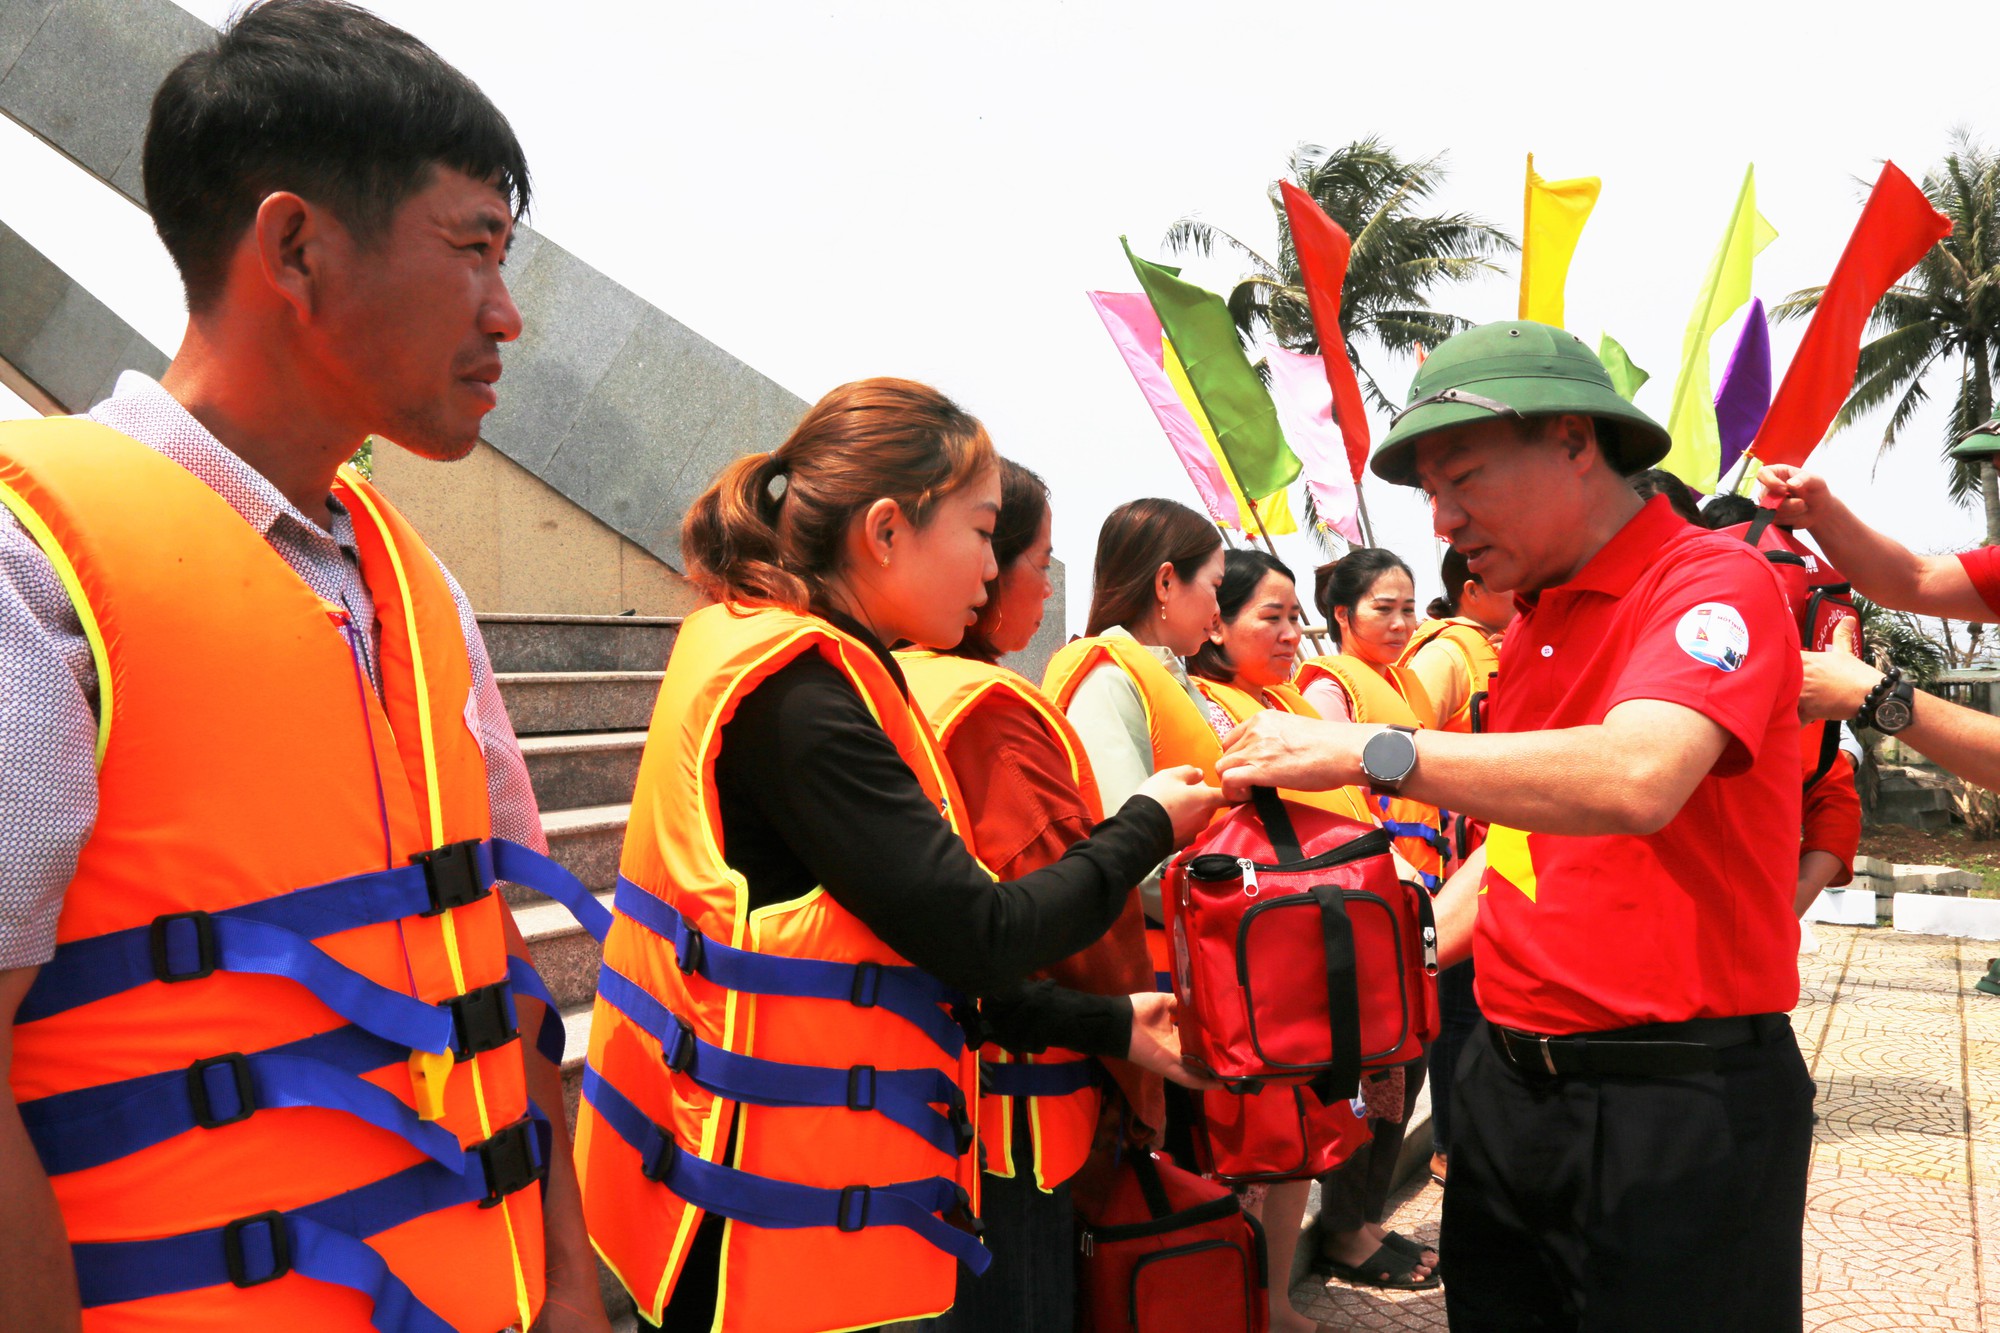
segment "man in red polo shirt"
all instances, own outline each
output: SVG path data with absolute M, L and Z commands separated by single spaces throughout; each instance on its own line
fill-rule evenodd
M 2000 547 L 1988 546 L 1957 555 L 1921 556 L 1861 520 L 1831 492 L 1824 479 L 1791 466 L 1773 464 L 1758 474 L 1765 491 L 1778 499 L 1777 522 L 1811 531 L 1815 542 L 1861 594 L 1884 607 L 1945 618 L 2000 623 Z M 1959 777 L 1988 789 L 2000 789 L 2000 717 L 1955 705 L 1914 688 L 1893 670 L 1887 674 L 1848 652 L 1806 653 L 1801 713 L 1804 717 L 1848 720 L 1888 733 Z M 1951 452 L 1955 458 L 1990 463 L 2000 456 L 2000 416 L 1969 433 Z
M 1489 703 L 1489 732 L 1466 735 L 1261 717 L 1233 734 L 1218 770 L 1232 795 L 1258 784 L 1312 789 L 1364 782 L 1491 821 L 1488 841 L 1437 901 L 1446 963 L 1473 944 L 1484 1027 L 1459 1064 L 1452 1165 L 1439 1250 L 1454 1329 L 1773 1330 L 1801 1328 L 1801 1239 L 1814 1088 L 1785 1017 L 1798 995 L 1793 894 L 1799 821 L 1798 634 L 1772 567 L 1743 541 L 1689 526 L 1659 498 L 1643 503 L 1624 479 L 1666 453 L 1666 432 L 1615 393 L 1598 359 L 1569 333 L 1527 322 L 1483 326 L 1448 341 L 1427 362 L 1371 466 L 1385 480 L 1421 486 L 1433 502 L 1436 527 L 1486 583 L 1518 589 L 1522 615 L 1509 630 Z

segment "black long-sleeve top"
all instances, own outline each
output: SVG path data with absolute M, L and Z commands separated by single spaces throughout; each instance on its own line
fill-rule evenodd
M 1130 1041 L 1130 1000 L 1081 994 L 1044 981 L 1022 984 L 1022 978 L 1095 942 L 1117 919 L 1132 887 L 1172 851 L 1172 824 L 1158 803 L 1138 795 L 1052 865 L 1012 881 L 995 883 L 946 823 L 849 680 L 817 653 L 797 658 L 754 689 L 723 729 L 716 770 L 725 860 L 745 877 L 752 910 L 823 888 L 901 956 L 958 990 L 981 997 L 985 1035 L 1011 1050 L 1038 1051 L 1054 1044 L 1088 1054 L 1123 1056 Z M 898 663 L 857 622 L 833 616 L 841 628 L 875 650 L 900 688 L 908 693 Z

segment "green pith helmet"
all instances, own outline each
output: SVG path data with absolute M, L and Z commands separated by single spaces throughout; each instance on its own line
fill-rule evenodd
M 1415 441 L 1440 430 L 1501 415 L 1529 418 L 1571 413 L 1592 416 L 1606 456 L 1621 474 L 1630 475 L 1655 464 L 1668 453 L 1671 442 L 1666 430 L 1618 394 L 1597 355 L 1572 334 L 1538 322 L 1510 321 L 1486 324 L 1460 333 L 1439 346 L 1416 372 L 1407 404 L 1370 460 L 1375 475 L 1397 484 L 1415 486 Z
M 1949 452 L 1950 456 L 1957 459 L 1981 461 L 1991 460 L 2000 465 L 2000 434 L 2000 410 L 1993 419 L 1967 432 Z

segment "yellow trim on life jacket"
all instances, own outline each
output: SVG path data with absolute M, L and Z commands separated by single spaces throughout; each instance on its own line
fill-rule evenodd
M 97 733 L 94 761 L 101 768 L 107 750 L 114 710 L 113 681 L 102 631 L 73 564 L 42 517 L 12 488 L 0 482 L 0 504 L 11 511 L 47 557 L 70 598 L 89 646 L 98 680 Z
M 348 483 L 348 491 L 365 509 L 386 551 L 401 599 L 410 659 L 428 810 L 428 843 L 435 848 L 444 836 L 442 798 L 427 677 L 416 616 L 416 601 L 396 538 L 359 474 L 344 465 L 340 479 Z M 522 1257 L 520 1238 L 508 1199 L 497 1202 L 508 1233 L 509 1251 L 517 1307 L 524 1330 L 534 1322 L 534 1310 Z M 440 1119 L 443 1112 L 442 1091 L 455 1059 L 448 1051 L 438 1056 L 416 1050 L 411 1057 L 412 1083 L 422 1078 L 432 1104 L 423 1109 L 438 1112 L 426 1119 Z M 463 995 L 467 990 L 457 932 L 456 908 L 440 913 L 441 934 L 456 993 Z M 483 1142 L 495 1133 L 477 1060 L 470 1062 L 471 1084 Z M 420 1101 L 428 1094 L 419 1089 Z

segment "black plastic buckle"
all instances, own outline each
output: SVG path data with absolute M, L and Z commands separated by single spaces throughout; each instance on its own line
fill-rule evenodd
M 961 998 L 952 1002 L 949 1007 L 950 1016 L 964 1034 L 967 1046 L 974 1051 L 982 1049 L 990 1034 L 988 1026 L 979 1009 L 976 1001 L 970 998 Z
M 683 939 L 674 943 L 674 947 L 677 965 L 683 974 L 703 974 L 705 963 L 705 938 L 700 931 L 690 924 L 684 923 Z
M 642 1151 L 642 1175 L 651 1182 L 664 1184 L 670 1180 L 678 1163 L 682 1150 L 679 1144 L 656 1125 L 649 1125 L 647 1139 Z
M 858 1111 L 870 1111 L 876 1108 L 877 1074 L 876 1067 L 871 1065 L 857 1065 L 848 1069 L 846 1104 L 848 1109 Z
M 482 882 L 477 859 L 478 840 L 465 840 L 411 855 L 410 862 L 423 867 L 431 906 L 421 916 L 432 917 L 490 896 L 491 884 Z
M 464 1062 L 483 1052 L 501 1047 L 518 1038 L 519 1031 L 508 982 L 502 981 L 474 989 L 442 1003 L 452 1014 L 455 1036 L 453 1051 L 455 1061 Z
M 855 974 L 850 993 L 850 1002 L 858 1007 L 873 1008 L 878 1002 L 881 984 L 882 965 L 872 962 L 854 964 Z
M 868 1225 L 872 1187 L 867 1185 L 851 1185 L 840 1190 L 836 1211 L 837 1230 L 850 1233 L 862 1230 Z M 858 1198 L 858 1208 L 853 1202 Z M 850 1216 L 854 1219 L 850 1225 Z
M 195 1061 L 187 1071 L 190 1098 L 197 1127 L 211 1129 L 246 1119 L 257 1109 L 252 1078 L 246 1057 L 238 1052 Z M 222 1068 L 228 1068 L 233 1076 L 233 1090 L 236 1097 L 236 1108 L 232 1113 L 221 1114 L 216 1111 L 215 1091 L 208 1081 L 209 1072 Z M 220 1089 L 226 1093 L 232 1089 L 232 1083 L 223 1083 Z
M 485 1174 L 487 1193 L 480 1201 L 481 1208 L 494 1207 L 506 1197 L 543 1179 L 548 1167 L 542 1160 L 532 1118 L 526 1118 L 495 1134 L 477 1148 Z
M 983 1239 L 986 1232 L 985 1224 L 974 1212 L 970 1195 L 962 1185 L 955 1185 L 955 1206 L 945 1217 L 947 1221 L 966 1231 L 976 1239 Z
M 670 1044 L 662 1042 L 663 1062 L 668 1070 L 678 1074 L 686 1072 L 694 1061 L 697 1049 L 697 1040 L 690 1023 L 676 1015 L 674 1019 L 676 1027 Z
M 977 1137 L 974 1125 L 962 1101 L 953 1103 L 949 1110 L 949 1120 L 956 1138 L 956 1155 L 962 1156 L 972 1149 Z
M 204 978 L 219 970 L 219 951 L 212 917 L 204 910 L 160 915 L 151 925 L 150 946 L 154 977 L 161 982 L 174 983 Z M 175 970 L 171 959 L 174 927 L 185 922 L 192 928 L 197 964 L 193 970 Z
M 223 1228 L 222 1241 L 230 1281 L 238 1288 L 247 1288 L 270 1282 L 286 1275 L 292 1268 L 291 1240 L 285 1215 L 276 1211 L 270 1211 L 234 1220 Z M 245 1248 L 246 1231 L 253 1240 L 261 1237 L 267 1241 L 270 1258 L 268 1270 L 252 1275 Z

